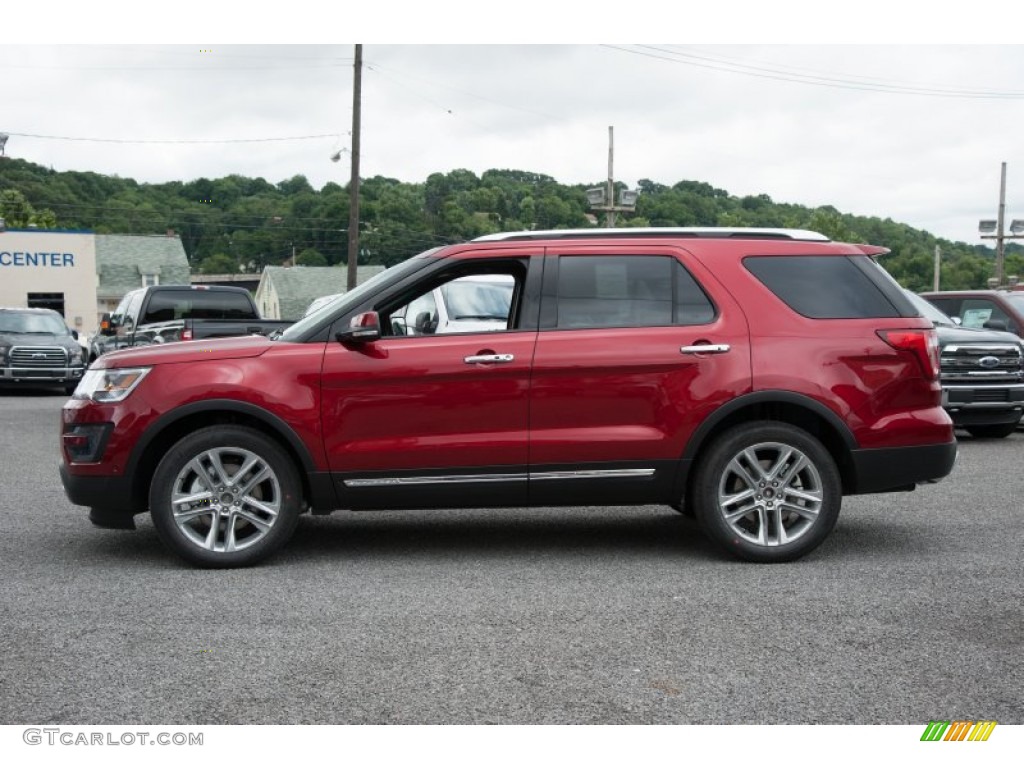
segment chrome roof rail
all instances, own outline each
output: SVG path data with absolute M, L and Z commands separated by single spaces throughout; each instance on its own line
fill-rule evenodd
M 595 228 L 582 229 L 535 230 L 489 234 L 476 238 L 471 242 L 485 242 L 548 239 L 594 238 L 615 237 L 619 238 L 634 237 L 640 238 L 661 237 L 730 238 L 745 239 L 782 239 L 827 242 L 831 239 L 817 232 L 799 229 L 776 228 L 681 227 L 667 228 Z

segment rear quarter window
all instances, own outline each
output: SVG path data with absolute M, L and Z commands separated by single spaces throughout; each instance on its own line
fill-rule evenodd
M 760 282 L 795 312 L 806 317 L 816 319 L 838 319 L 912 317 L 919 314 L 903 293 L 899 286 L 883 268 L 867 256 L 751 256 L 744 259 L 744 265 Z

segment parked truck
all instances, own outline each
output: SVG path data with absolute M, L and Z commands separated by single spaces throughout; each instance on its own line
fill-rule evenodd
M 1024 409 L 1024 342 L 1012 333 L 983 327 L 960 326 L 928 300 L 909 291 L 908 296 L 923 315 L 934 323 L 936 330 L 940 354 L 940 380 L 943 391 L 943 404 L 956 426 L 979 438 L 1002 438 L 1011 435 L 1020 423 Z
M 126 294 L 114 313 L 103 316 L 100 329 L 90 342 L 89 363 L 93 362 L 101 355 L 112 350 L 178 341 L 185 341 L 259 334 L 266 335 L 283 330 L 293 322 L 262 319 L 249 291 L 242 288 L 222 286 L 152 286 L 137 289 Z

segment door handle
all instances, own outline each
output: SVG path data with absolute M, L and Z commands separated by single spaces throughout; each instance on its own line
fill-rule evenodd
M 698 354 L 721 354 L 730 351 L 730 345 L 726 344 L 697 344 L 699 345 L 685 346 L 680 347 L 680 353 L 685 355 Z
M 514 354 L 479 354 L 465 357 L 463 361 L 467 364 L 490 363 L 506 363 L 514 361 Z

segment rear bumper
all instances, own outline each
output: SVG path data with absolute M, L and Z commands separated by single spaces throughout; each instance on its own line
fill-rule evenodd
M 856 450 L 852 452 L 855 480 L 852 488 L 845 490 L 850 494 L 863 494 L 912 489 L 916 484 L 936 482 L 949 475 L 956 463 L 958 447 L 955 440 L 948 443 L 906 447 Z

